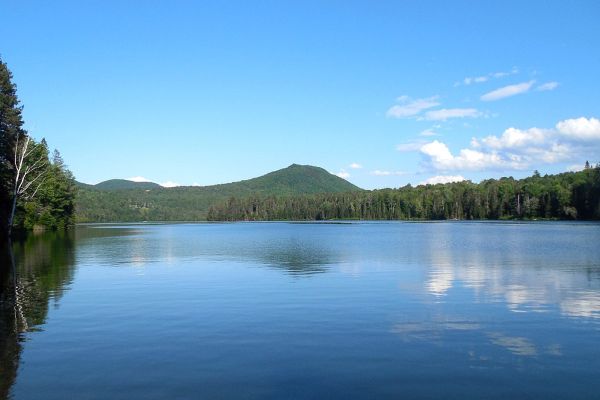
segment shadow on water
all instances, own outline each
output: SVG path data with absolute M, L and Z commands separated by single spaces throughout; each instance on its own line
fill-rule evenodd
M 10 390 L 16 379 L 22 347 L 21 343 L 25 340 L 25 333 L 37 330 L 45 322 L 50 302 L 58 300 L 72 279 L 74 268 L 74 248 L 73 233 L 62 234 L 51 233 L 43 235 L 31 236 L 21 241 L 13 243 L 11 247 L 5 246 L 0 252 L 2 267 L 0 271 L 0 399 L 10 398 Z

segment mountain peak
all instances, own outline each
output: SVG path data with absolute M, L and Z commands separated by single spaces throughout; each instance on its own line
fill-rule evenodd
M 144 189 L 144 190 L 151 189 L 155 189 L 162 188 L 162 186 L 156 183 L 152 182 L 139 182 L 123 179 L 111 179 L 99 183 L 95 185 L 85 185 L 85 187 L 89 187 L 101 190 L 106 190 L 110 191 L 117 190 Z
M 259 191 L 272 191 L 279 194 L 306 194 L 330 192 L 344 192 L 361 190 L 360 188 L 341 178 L 328 172 L 324 169 L 320 167 L 309 165 L 294 164 L 287 167 L 244 182 L 251 183 Z

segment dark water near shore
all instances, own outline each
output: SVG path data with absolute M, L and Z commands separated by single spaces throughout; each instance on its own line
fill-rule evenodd
M 463 398 L 510 399 L 540 398 L 597 399 L 600 395 L 600 223 L 503 223 L 451 222 L 447 223 L 379 223 L 311 224 L 267 223 L 81 226 L 69 235 L 43 235 L 14 245 L 15 274 L 10 272 L 12 260 L 7 254 L 2 260 L 0 324 L 0 398 L 31 399 L 243 399 Z

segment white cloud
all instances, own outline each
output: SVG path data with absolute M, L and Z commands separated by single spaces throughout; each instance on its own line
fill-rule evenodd
M 346 179 L 350 177 L 351 176 L 350 173 L 349 173 L 343 169 L 339 172 L 333 174 L 343 179 Z
M 572 162 L 584 160 L 592 157 L 600 151 L 600 119 L 582 117 L 558 122 L 555 129 L 543 129 L 534 127 L 528 129 L 508 128 L 499 136 L 492 135 L 482 138 L 472 138 L 469 148 L 461 149 L 457 154 L 453 154 L 445 143 L 436 140 L 422 145 L 420 151 L 424 157 L 426 165 L 438 171 L 483 170 L 521 170 L 535 167 L 540 164 L 551 164 L 561 162 Z
M 451 118 L 474 118 L 482 116 L 483 114 L 477 110 L 473 108 L 456 108 L 452 109 L 442 109 L 429 111 L 425 113 L 424 119 L 428 120 L 439 121 L 444 121 Z
M 407 96 L 401 96 L 396 100 L 401 103 L 393 106 L 387 111 L 387 117 L 398 118 L 404 118 L 416 116 L 422 112 L 422 111 L 439 105 L 438 96 L 433 96 L 428 98 L 418 99 L 412 99 Z
M 201 183 L 195 182 L 190 186 L 199 187 L 203 185 L 199 184 Z
M 559 85 L 559 83 L 554 81 L 550 82 L 548 82 L 540 85 L 535 89 L 538 91 L 550 91 L 556 89 Z
M 556 128 L 561 135 L 572 139 L 585 141 L 594 140 L 600 140 L 600 119 L 580 117 L 575 119 L 568 119 L 557 123 Z
M 170 188 L 174 187 L 181 186 L 181 185 L 175 182 L 171 181 L 166 181 L 168 182 L 161 183 L 160 185 L 166 188 Z
M 452 154 L 446 144 L 436 140 L 421 146 L 420 152 L 429 158 L 429 162 L 434 169 L 447 171 L 452 170 L 480 170 L 498 168 L 507 166 L 507 162 L 500 157 L 496 152 L 482 152 L 477 150 L 467 149 L 462 149 L 456 157 Z
M 372 175 L 379 176 L 397 176 L 406 175 L 407 173 L 403 171 L 395 171 L 379 170 L 375 170 L 371 172 Z
M 126 180 L 132 181 L 135 182 L 151 182 L 150 180 L 144 177 L 140 176 L 134 176 L 136 177 L 127 178 Z
M 519 94 L 524 93 L 529 91 L 535 82 L 536 81 L 532 80 L 531 81 L 507 86 L 494 90 L 485 94 L 481 96 L 481 101 L 494 101 Z
M 423 185 L 432 184 L 432 185 L 439 184 L 443 184 L 448 183 L 465 181 L 464 177 L 460 175 L 438 175 L 429 178 L 424 181 L 420 182 L 419 185 Z
M 360 164 L 355 162 L 349 165 L 349 168 L 354 169 L 361 169 L 364 167 Z
M 544 143 L 551 132 L 550 131 L 537 128 L 531 128 L 526 130 L 522 130 L 511 127 L 511 128 L 506 129 L 500 137 L 494 136 L 489 136 L 476 143 L 475 147 L 479 145 L 497 150 L 502 149 L 540 145 Z

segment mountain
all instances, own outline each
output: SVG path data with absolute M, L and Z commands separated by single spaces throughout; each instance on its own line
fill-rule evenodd
M 292 164 L 289 167 L 275 171 L 259 177 L 242 181 L 212 186 L 212 188 L 223 190 L 243 191 L 250 193 L 285 195 L 344 192 L 361 190 L 361 189 L 347 181 L 328 172 L 323 168 L 307 165 Z
M 91 185 L 82 183 L 78 183 L 78 186 L 91 189 L 92 188 L 100 190 L 108 190 L 106 191 L 115 190 L 141 189 L 143 190 L 150 189 L 154 189 L 163 188 L 159 184 L 151 182 L 136 182 L 128 180 L 122 179 L 113 179 L 101 182 L 95 185 Z
M 96 185 L 80 184 L 76 208 L 76 215 L 79 222 L 153 221 L 188 221 L 205 220 L 210 207 L 231 197 L 244 198 L 255 195 L 289 196 L 307 194 L 353 192 L 363 190 L 319 167 L 293 164 L 288 167 L 256 178 L 230 183 L 200 187 L 182 187 L 166 188 L 154 183 L 145 182 L 139 183 L 122 180 L 109 180 Z

